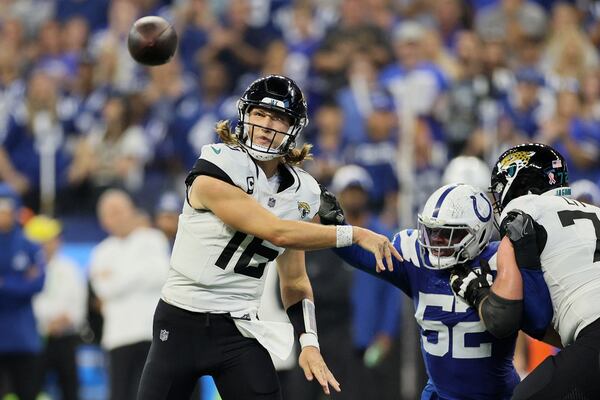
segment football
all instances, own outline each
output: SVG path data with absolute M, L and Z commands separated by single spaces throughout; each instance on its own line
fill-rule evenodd
M 178 40 L 176 32 L 172 25 L 163 18 L 156 16 L 147 16 L 136 20 L 131 29 L 128 36 L 128 50 L 134 60 L 144 65 L 151 66 L 157 66 L 167 63 L 173 56 L 176 50 Z

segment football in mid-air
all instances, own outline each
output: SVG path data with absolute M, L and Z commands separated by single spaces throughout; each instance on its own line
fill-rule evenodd
M 177 35 L 175 30 L 171 24 L 163 18 L 156 16 L 148 16 L 138 19 L 133 25 L 128 36 L 128 48 L 132 58 L 143 65 L 154 66 L 165 64 L 172 58 L 176 50 L 178 41 Z

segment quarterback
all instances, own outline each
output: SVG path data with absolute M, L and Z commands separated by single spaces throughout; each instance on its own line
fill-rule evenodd
M 310 146 L 295 149 L 298 136 L 307 123 L 306 103 L 299 87 L 289 78 L 273 75 L 255 80 L 238 101 L 239 122 L 232 133 L 227 122 L 218 123 L 217 131 L 223 143 L 204 146 L 196 163 L 186 178 L 187 196 L 180 218 L 168 277 L 154 316 L 153 340 L 141 381 L 138 400 L 188 399 L 199 376 L 212 375 L 222 399 L 281 399 L 281 393 L 275 370 L 267 350 L 285 359 L 292 347 L 295 332 L 302 347 L 299 362 L 308 380 L 316 379 L 328 395 L 330 385 L 339 392 L 340 387 L 320 355 L 312 291 L 305 269 L 303 250 L 357 245 L 373 253 L 380 269 L 391 265 L 391 258 L 400 256 L 386 237 L 361 228 L 341 226 L 332 227 L 311 223 L 320 205 L 320 189 L 315 179 L 295 165 L 309 154 Z M 256 316 L 265 281 L 265 271 L 276 259 L 281 286 L 282 300 L 292 324 L 261 321 Z

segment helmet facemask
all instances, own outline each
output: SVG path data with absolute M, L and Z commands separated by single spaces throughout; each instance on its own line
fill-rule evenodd
M 297 138 L 302 130 L 308 123 L 306 102 L 300 88 L 289 78 L 277 75 L 269 75 L 252 82 L 237 103 L 238 113 L 238 123 L 235 131 L 240 145 L 245 148 L 252 157 L 262 162 L 287 155 L 295 147 Z M 284 132 L 249 122 L 251 111 L 255 108 L 260 108 L 285 116 L 289 122 L 289 128 Z M 255 142 L 256 136 L 263 130 L 267 130 L 270 138 L 270 143 L 259 144 Z M 283 136 L 281 143 L 275 145 L 278 134 Z
M 476 233 L 473 229 L 466 225 L 456 225 L 456 226 L 440 224 L 431 220 L 426 222 L 424 216 L 419 216 L 418 226 L 419 228 L 419 240 L 422 256 L 427 252 L 432 269 L 446 269 L 467 261 L 477 255 L 479 251 L 474 254 L 467 250 L 476 238 Z
M 488 243 L 492 230 L 492 207 L 486 195 L 480 190 L 470 185 L 458 184 L 450 184 L 442 187 L 434 192 L 427 200 L 422 211 L 418 216 L 418 239 L 421 256 L 426 267 L 434 269 L 446 269 L 473 259 L 478 256 Z
M 296 138 L 307 123 L 304 121 L 300 121 L 287 113 L 285 109 L 270 107 L 266 107 L 262 105 L 258 106 L 265 109 L 274 111 L 287 117 L 290 122 L 289 127 L 287 131 L 282 131 L 249 122 L 250 117 L 250 113 L 253 107 L 249 105 L 237 105 L 245 110 L 239 112 L 240 116 L 236 131 L 240 144 L 248 151 L 253 158 L 261 161 L 265 161 L 284 156 L 296 146 Z M 270 143 L 263 145 L 255 143 L 255 135 L 259 134 L 260 130 L 266 130 L 268 135 L 272 135 Z M 278 134 L 284 137 L 280 144 L 274 145 Z
M 499 229 L 499 220 L 503 209 L 514 196 L 508 195 L 512 185 L 520 171 L 526 166 L 522 163 L 516 163 L 502 169 L 495 168 L 494 173 L 492 176 L 492 182 L 489 191 L 491 194 L 493 199 L 492 206 L 494 213 L 494 224 L 497 229 Z

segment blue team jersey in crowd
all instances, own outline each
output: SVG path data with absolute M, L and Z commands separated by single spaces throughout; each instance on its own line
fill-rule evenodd
M 421 256 L 416 230 L 403 230 L 394 237 L 393 243 L 404 259 L 403 263 L 395 260 L 394 271 L 385 271 L 377 275 L 373 255 L 357 246 L 335 249 L 336 253 L 353 266 L 377 276 L 393 284 L 412 298 L 416 312 L 415 317 L 420 327 L 422 352 L 428 375 L 430 379 L 422 395 L 422 400 L 466 400 L 509 399 L 520 379 L 513 366 L 516 335 L 499 340 L 487 332 L 475 309 L 455 297 L 449 284 L 450 270 L 434 270 L 424 266 L 429 264 L 428 259 Z M 535 293 L 535 297 L 529 296 L 524 297 L 524 315 L 522 329 L 531 336 L 541 338 L 552 319 L 552 307 L 548 291 L 540 271 L 523 271 L 524 293 Z M 488 260 L 495 276 L 495 256 L 499 242 L 491 242 L 471 264 L 474 268 L 479 266 L 479 257 Z

